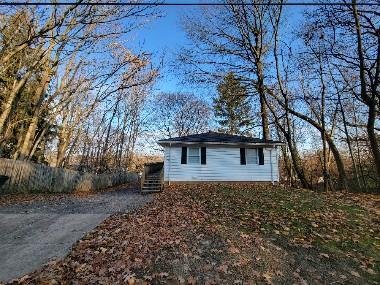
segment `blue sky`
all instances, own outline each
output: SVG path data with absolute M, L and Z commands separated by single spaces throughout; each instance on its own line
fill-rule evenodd
M 136 31 L 136 39 L 144 50 L 152 52 L 156 61 L 158 61 L 163 55 L 164 61 L 164 70 L 161 71 L 161 77 L 158 81 L 155 89 L 158 91 L 168 92 L 181 91 L 186 91 L 184 87 L 180 84 L 180 80 L 173 74 L 167 70 L 169 62 L 175 58 L 175 53 L 179 48 L 187 43 L 185 35 L 180 26 L 180 15 L 185 12 L 183 7 L 168 6 L 160 8 L 161 17 L 153 20 L 146 25 L 143 29 Z
M 161 77 L 158 81 L 155 87 L 155 92 L 173 92 L 177 91 L 184 92 L 191 92 L 194 90 L 182 84 L 181 81 L 168 67 L 169 62 L 175 59 L 175 54 L 182 46 L 186 45 L 187 41 L 186 36 L 181 27 L 180 23 L 181 15 L 188 12 L 191 9 L 196 10 L 198 6 L 163 6 L 165 7 L 160 7 L 161 17 L 153 20 L 145 25 L 143 29 L 136 30 L 134 33 L 135 40 L 142 49 L 153 53 L 156 61 L 163 55 L 164 57 L 164 68 L 161 72 Z M 305 7 L 299 6 L 285 6 L 283 15 L 290 29 L 297 26 L 302 20 L 302 13 Z M 197 0 L 185 1 L 197 3 L 202 1 Z M 177 2 L 175 1 L 165 1 L 168 2 Z

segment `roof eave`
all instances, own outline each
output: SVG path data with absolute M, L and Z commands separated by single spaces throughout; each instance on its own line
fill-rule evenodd
M 281 142 L 234 142 L 235 143 L 229 142 L 193 142 L 173 141 L 169 141 L 161 140 L 163 141 L 158 141 L 157 143 L 162 146 L 178 144 L 187 145 L 197 145 L 201 144 L 208 145 L 229 145 L 233 146 L 248 145 L 259 145 L 266 146 L 270 145 L 277 146 L 285 145 L 285 143 Z

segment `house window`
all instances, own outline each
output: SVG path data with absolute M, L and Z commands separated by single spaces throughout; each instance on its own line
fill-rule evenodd
M 198 147 L 189 147 L 188 150 L 188 163 L 191 164 L 199 164 L 200 162 L 200 148 Z
M 256 148 L 252 148 L 254 149 L 246 149 L 246 160 L 247 164 L 258 164 L 258 152 Z

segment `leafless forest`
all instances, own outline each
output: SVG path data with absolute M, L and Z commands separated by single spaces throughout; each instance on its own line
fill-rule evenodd
M 281 149 L 282 176 L 284 183 L 326 190 L 379 191 L 380 163 L 379 109 L 380 105 L 379 85 L 380 69 L 380 19 L 379 6 L 362 4 L 379 4 L 375 1 L 342 0 L 343 5 L 322 5 L 310 7 L 301 12 L 306 14 L 295 28 L 289 24 L 289 6 L 277 5 L 260 5 L 264 3 L 281 4 L 287 1 L 246 1 L 247 5 L 233 5 L 234 1 L 227 0 L 223 6 L 205 6 L 190 10 L 182 20 L 182 25 L 190 43 L 179 51 L 174 62 L 169 63 L 186 84 L 214 88 L 228 72 L 233 72 L 247 89 L 253 112 L 253 136 L 280 139 L 287 144 Z M 203 97 L 188 93 L 153 93 L 154 87 L 164 69 L 152 59 L 152 53 L 129 48 L 130 35 L 160 15 L 160 6 L 145 6 L 79 5 L 83 1 L 77 1 L 78 5 L 53 6 L 2 6 L 0 12 L 0 157 L 35 161 L 59 167 L 74 167 L 79 170 L 102 172 L 118 168 L 136 168 L 144 159 L 144 151 L 137 151 L 137 142 L 189 134 L 217 128 L 213 119 L 212 104 Z

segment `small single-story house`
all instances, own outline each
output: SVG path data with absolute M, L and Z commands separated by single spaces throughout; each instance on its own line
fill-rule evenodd
M 220 133 L 210 132 L 166 139 L 157 141 L 164 149 L 164 183 L 177 182 L 279 182 L 279 146 L 283 144 L 281 141 L 266 140 L 244 136 Z

